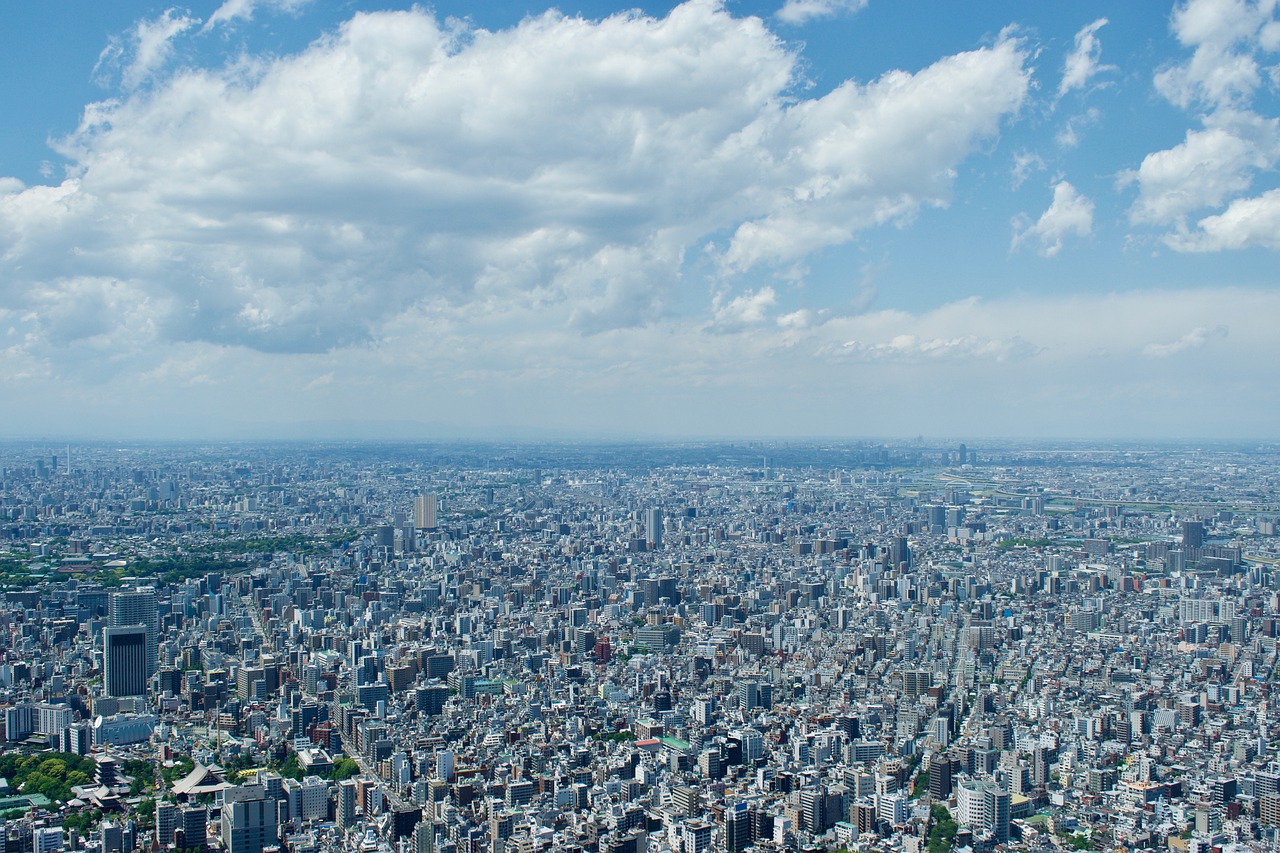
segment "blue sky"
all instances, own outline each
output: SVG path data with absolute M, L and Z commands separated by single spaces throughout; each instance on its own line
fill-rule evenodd
M 978 436 L 1274 438 L 1280 413 L 1276 384 L 1280 215 L 1280 23 L 1275 2 L 969 4 L 840 0 L 669 4 L 384 4 L 233 0 L 183 6 L 124 3 L 6 4 L 0 21 L 0 434 L 115 437 L 294 436 Z

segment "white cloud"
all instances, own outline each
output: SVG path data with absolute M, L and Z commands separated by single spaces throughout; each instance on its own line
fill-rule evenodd
M 989 338 L 972 335 L 944 338 L 921 339 L 911 334 L 901 334 L 885 342 L 869 343 L 854 340 L 843 342 L 837 357 L 849 357 L 859 359 L 906 361 L 914 362 L 921 359 L 938 360 L 974 359 L 1001 362 L 1011 358 L 1026 358 L 1036 355 L 1035 348 L 1019 338 Z
M 318 376 L 306 385 L 304 390 L 313 391 L 321 390 L 330 387 L 333 383 L 335 374 L 331 371 Z
M 1256 197 L 1235 199 L 1222 213 L 1201 219 L 1196 230 L 1172 235 L 1166 240 L 1172 247 L 1181 251 L 1212 251 L 1258 247 L 1280 250 L 1280 189 L 1267 191 Z
M 1256 54 L 1259 50 L 1273 51 L 1280 47 L 1275 0 L 1190 0 L 1174 10 L 1172 29 L 1182 45 L 1195 49 L 1187 62 L 1167 68 L 1158 74 L 1155 81 L 1158 91 L 1173 103 L 1185 107 L 1199 103 L 1211 108 L 1240 107 L 1250 98 L 1261 82 Z
M 1052 257 L 1062 249 L 1064 238 L 1070 235 L 1085 237 L 1092 235 L 1094 206 L 1092 201 L 1079 193 L 1069 182 L 1062 180 L 1055 185 L 1051 205 L 1033 225 L 1022 219 L 1014 220 L 1015 233 L 1011 248 L 1016 249 L 1025 241 L 1038 242 L 1038 253 L 1045 257 Z
M 813 252 L 948 202 L 957 173 L 1025 105 L 1030 79 L 1028 52 L 1015 40 L 807 97 L 795 54 L 758 19 L 733 17 L 715 3 L 693 2 L 658 20 L 635 12 L 595 22 L 547 14 L 500 32 L 454 29 L 420 10 L 362 15 L 291 57 L 242 57 L 227 67 L 152 71 L 146 91 L 88 107 L 80 130 L 60 145 L 73 167 L 64 183 L 40 187 L 0 178 L 0 392 L 30 432 L 94 411 L 93 429 L 117 433 L 162 422 L 169 434 L 348 418 L 443 422 L 457 434 L 473 423 L 626 432 L 900 433 L 921 431 L 1097 435 L 1123 413 L 1125 433 L 1262 424 L 1280 403 L 1269 375 L 1280 349 L 1273 327 L 1280 296 L 1267 290 L 1187 290 L 962 300 L 919 312 L 876 310 L 869 280 L 825 301 L 800 280 Z M 1169 159 L 1131 177 L 1159 222 L 1173 225 L 1214 203 L 1179 204 L 1175 185 L 1196 179 L 1199 160 L 1231 154 L 1191 135 Z M 1185 237 L 1262 246 L 1275 198 L 1202 190 L 1196 197 L 1228 205 Z M 1047 255 L 1073 237 L 1092 234 L 1092 203 L 1061 181 L 1048 210 L 1019 237 Z M 1209 124 L 1242 143 L 1235 173 L 1248 176 L 1267 155 L 1265 124 L 1247 116 Z M 1240 411 L 1186 404 L 1234 389 L 1241 383 Z M 1178 344 L 1176 382 L 1158 355 Z M 1044 163 L 1025 158 L 1020 179 Z
M 1013 189 L 1017 189 L 1023 184 L 1033 171 L 1043 171 L 1046 167 L 1046 163 L 1040 155 L 1033 152 L 1021 151 L 1014 155 L 1014 162 L 1011 172 Z
M 1170 102 L 1187 109 L 1199 109 L 1202 128 L 1189 130 L 1181 144 L 1146 155 L 1138 169 L 1121 173 L 1120 186 L 1135 184 L 1140 192 L 1128 212 L 1131 223 L 1169 229 L 1160 239 L 1176 251 L 1204 251 L 1274 243 L 1267 235 L 1250 233 L 1252 226 L 1266 221 L 1269 203 L 1265 195 L 1252 200 L 1246 197 L 1257 175 L 1280 164 L 1280 121 L 1256 113 L 1253 102 L 1264 71 L 1274 78 L 1275 68 L 1261 68 L 1259 58 L 1280 48 L 1280 24 L 1277 0 L 1188 0 L 1173 11 L 1172 28 L 1181 44 L 1194 49 L 1190 59 L 1162 70 L 1155 76 L 1156 89 Z M 1199 230 L 1187 222 L 1193 215 L 1201 216 Z M 1202 214 L 1217 207 L 1219 214 L 1206 216 Z
M 786 0 L 785 4 L 776 14 L 777 18 L 789 24 L 797 25 L 806 23 L 811 20 L 835 16 L 841 14 L 853 14 L 866 7 L 868 0 Z
M 1209 126 L 1202 130 L 1188 131 L 1183 142 L 1173 148 L 1146 155 L 1138 170 L 1122 175 L 1122 183 L 1136 182 L 1140 194 L 1128 213 L 1134 224 L 1179 225 L 1187 215 L 1201 209 L 1219 206 L 1249 187 L 1254 173 L 1272 164 L 1280 151 L 1280 129 L 1277 122 L 1246 113 L 1220 113 L 1207 119 Z
M 428 323 L 519 314 L 531 333 L 564 330 L 581 335 L 666 322 L 677 308 L 703 324 L 715 314 L 703 282 L 685 281 L 688 250 L 716 240 L 725 275 L 763 264 L 793 265 L 812 250 L 849 240 L 858 229 L 908 216 L 920 205 L 945 204 L 958 165 L 1023 102 L 1029 79 L 1025 52 L 1013 41 L 943 59 L 917 73 L 895 72 L 866 85 L 847 83 L 821 98 L 796 97 L 797 57 L 757 18 L 734 18 L 715 2 L 693 0 L 660 19 L 629 12 L 596 22 L 548 13 L 507 30 L 458 32 L 422 10 L 361 14 L 294 56 L 238 59 L 230 66 L 157 75 L 147 91 L 87 107 L 80 129 L 59 146 L 73 165 L 72 176 L 56 187 L 7 184 L 0 198 L 0 307 L 30 314 L 28 330 L 49 359 L 72 353 L 74 341 L 124 336 L 161 346 L 202 341 L 281 354 L 379 344 L 390 324 L 415 311 Z M 56 307 L 90 281 L 110 283 L 129 298 L 102 299 L 95 330 Z M 727 277 L 715 289 L 736 289 Z
M 1175 341 L 1167 343 L 1153 343 L 1146 345 L 1143 349 L 1143 355 L 1153 358 L 1166 358 L 1190 350 L 1198 349 L 1206 345 L 1210 340 L 1226 338 L 1229 331 L 1227 325 L 1219 325 L 1211 328 L 1196 327 Z
M 1001 119 L 1016 112 L 1025 98 L 1029 82 L 1025 54 L 1016 41 L 1003 40 L 991 48 L 948 57 L 915 74 L 894 71 L 865 86 L 847 82 L 821 99 L 799 103 L 787 112 L 779 136 L 785 140 L 786 159 L 774 162 L 794 179 L 776 189 L 768 213 L 739 225 L 723 260 L 727 269 L 743 272 L 761 263 L 788 263 L 820 247 L 847 241 L 857 229 L 907 220 L 922 206 L 946 206 L 957 165 L 979 142 L 997 133 Z
M 714 307 L 714 325 L 719 328 L 734 329 L 763 324 L 768 318 L 767 312 L 777 304 L 776 292 L 770 287 L 765 286 L 756 291 L 749 291 L 726 301 L 722 298 L 717 298 Z M 792 323 L 799 318 L 794 314 L 788 316 L 787 323 Z
M 108 69 L 119 70 L 121 85 L 127 90 L 136 89 L 165 67 L 174 55 L 173 40 L 200 24 L 199 19 L 171 7 L 154 20 L 139 20 L 125 38 L 112 38 L 99 58 L 94 75 L 102 79 Z
M 547 327 L 529 304 L 481 314 L 465 306 L 415 305 L 387 322 L 376 345 L 321 353 L 270 353 L 194 340 L 125 354 L 133 368 L 107 377 L 91 373 L 56 376 L 21 337 L 0 347 L 0 392 L 11 409 L 23 411 L 23 430 L 89 431 L 157 435 L 259 434 L 274 422 L 273 435 L 294 435 L 315 422 L 369 435 L 387 421 L 400 436 L 427 435 L 432 424 L 449 435 L 473 434 L 474 425 L 605 434 L 908 434 L 921 431 L 995 435 L 1240 435 L 1272 421 L 1280 395 L 1271 375 L 1280 351 L 1273 318 L 1280 315 L 1280 294 L 1272 290 L 1177 289 L 1116 294 L 1059 293 L 985 300 L 965 299 L 920 312 L 881 310 L 852 316 L 813 312 L 731 330 L 708 328 L 694 317 L 613 330 L 586 337 L 566 327 Z M 1152 348 L 1173 344 L 1198 328 L 1206 344 L 1180 350 L 1175 375 Z M 87 360 L 105 356 L 76 342 L 71 349 Z M 1233 406 L 1191 405 L 1229 397 Z M 75 417 L 92 410 L 92 423 Z M 1213 330 L 1230 326 L 1229 338 Z
M 798 309 L 798 310 L 777 316 L 776 323 L 780 328 L 791 330 L 802 330 L 811 327 L 817 320 L 818 315 L 810 309 Z
M 247 21 L 252 19 L 258 10 L 265 7 L 274 11 L 291 12 L 305 5 L 310 0 L 226 0 L 211 14 L 205 24 L 204 30 L 208 30 L 219 24 L 224 24 L 239 20 Z
M 1082 113 L 1075 115 L 1068 119 L 1055 138 L 1060 147 L 1066 149 L 1073 149 L 1079 146 L 1083 129 L 1099 122 L 1101 114 L 1097 109 L 1091 107 Z
M 251 20 L 257 4 L 256 0 L 226 0 L 211 14 L 205 23 L 206 30 L 220 23 L 243 19 L 244 20 Z
M 1098 30 L 1109 22 L 1106 18 L 1100 18 L 1081 29 L 1075 36 L 1073 49 L 1065 60 L 1063 74 L 1058 91 L 1059 98 L 1072 90 L 1084 88 L 1094 76 L 1103 71 L 1114 70 L 1114 67 L 1100 64 L 1101 52 L 1101 43 L 1097 35 Z

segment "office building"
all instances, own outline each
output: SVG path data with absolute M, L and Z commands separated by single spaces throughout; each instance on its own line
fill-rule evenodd
M 663 516 L 661 508 L 649 508 L 645 514 L 645 529 L 646 547 L 652 550 L 661 549 L 663 542 Z
M 1259 819 L 1262 826 L 1273 827 L 1280 826 L 1280 795 L 1269 793 L 1261 796 L 1259 800 Z
M 357 782 L 353 778 L 339 782 L 335 818 L 338 826 L 345 829 L 354 825 L 357 813 Z
M 64 836 L 63 829 L 59 826 L 51 827 L 36 827 L 32 833 L 32 848 L 35 853 L 60 853 L 64 848 Z
M 956 767 L 948 756 L 935 756 L 930 763 L 929 770 L 929 793 L 932 798 L 939 801 L 945 800 L 951 795 L 953 787 L 953 775 Z
M 1182 543 L 1184 551 L 1190 548 L 1199 548 L 1203 546 L 1204 538 L 1204 523 L 1201 521 L 1185 521 L 1181 523 L 1181 533 Z
M 206 849 L 207 839 L 207 810 L 204 805 L 198 804 L 181 809 L 181 825 L 179 830 L 175 830 L 175 846 L 181 849 L 198 853 Z M 177 832 L 182 832 L 182 838 L 178 839 Z
M 155 804 L 155 822 L 158 843 L 163 847 L 173 844 L 175 833 L 180 824 L 180 809 L 176 804 L 158 800 Z
M 146 631 L 145 652 L 146 652 L 144 677 L 148 678 L 157 671 L 158 639 L 159 626 L 156 591 L 154 587 L 145 586 L 131 590 L 112 593 L 109 599 L 108 610 L 108 627 L 117 628 L 141 625 Z
M 437 528 L 437 512 L 438 500 L 435 494 L 431 492 L 415 496 L 414 509 L 414 527 L 420 530 L 433 530 Z
M 262 853 L 264 848 L 276 845 L 278 813 L 276 801 L 267 797 L 265 788 L 261 785 L 246 785 L 227 789 L 223 793 L 222 822 L 222 839 L 228 853 Z
M 104 687 L 107 696 L 114 697 L 143 696 L 147 691 L 147 632 L 143 624 L 123 627 L 109 627 L 103 631 L 104 643 Z
M 728 853 L 739 853 L 751 844 L 751 816 L 747 802 L 739 802 L 725 810 L 725 845 Z
M 913 701 L 926 694 L 932 686 L 932 672 L 927 670 L 909 670 L 903 670 L 903 698 L 908 701 Z

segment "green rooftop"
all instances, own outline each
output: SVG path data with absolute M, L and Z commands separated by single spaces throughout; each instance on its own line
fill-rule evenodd
M 0 798 L 0 812 L 16 809 L 25 809 L 33 806 L 43 808 L 47 807 L 53 803 L 49 798 L 41 793 L 26 795 L 16 795 Z
M 690 749 L 690 744 L 687 742 L 674 737 L 667 736 L 659 737 L 659 741 L 664 745 L 680 752 L 687 753 Z

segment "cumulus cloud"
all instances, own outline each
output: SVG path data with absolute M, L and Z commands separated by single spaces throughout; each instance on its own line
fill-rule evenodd
M 1128 212 L 1133 223 L 1172 225 L 1181 224 L 1187 215 L 1201 209 L 1219 206 L 1248 188 L 1256 171 L 1268 167 L 1280 153 L 1280 123 L 1248 113 L 1226 113 L 1209 118 L 1207 128 L 1187 132 L 1183 142 L 1172 148 L 1148 154 L 1137 170 L 1122 174 L 1121 184 L 1136 183 L 1140 193 Z
M 1166 242 L 1179 251 L 1211 251 L 1257 247 L 1280 250 L 1280 190 L 1271 190 L 1255 197 L 1236 199 L 1222 213 L 1201 219 L 1193 231 L 1171 235 Z
M 1055 140 L 1062 149 L 1073 149 L 1079 146 L 1084 129 L 1099 122 L 1102 114 L 1095 108 L 1091 108 L 1069 118 L 1056 135 Z
M 947 57 L 917 73 L 891 72 L 868 86 L 847 82 L 822 98 L 796 104 L 781 123 L 779 137 L 785 141 L 786 158 L 773 161 L 794 179 L 776 186 L 766 214 L 738 225 L 723 260 L 727 269 L 743 272 L 761 263 L 786 263 L 824 246 L 848 241 L 856 230 L 879 224 L 907 221 L 923 206 L 943 207 L 948 202 L 956 164 L 971 152 L 978 142 L 997 133 L 1001 119 L 1017 111 L 1025 98 L 1030 78 L 1025 67 L 1026 55 L 1017 42 L 1008 38 L 987 49 Z
M 1037 251 L 1044 257 L 1052 257 L 1062 249 L 1064 239 L 1070 235 L 1085 237 L 1092 235 L 1094 202 L 1079 193 L 1069 182 L 1062 180 L 1054 186 L 1053 199 L 1050 206 L 1035 223 L 1028 223 L 1025 218 L 1015 219 L 1014 226 L 1015 232 L 1011 248 L 1016 249 L 1027 240 L 1038 244 Z
M 58 186 L 0 186 L 0 307 L 29 315 L 25 330 L 47 358 L 72 357 L 70 344 L 92 340 L 243 346 L 268 353 L 304 353 L 380 344 L 400 317 L 415 316 L 427 335 L 453 324 L 517 317 L 530 334 L 597 335 L 666 321 L 680 304 L 703 324 L 717 307 L 681 297 L 706 286 L 687 281 L 688 250 L 711 242 L 719 267 L 717 289 L 735 290 L 732 276 L 761 265 L 793 264 L 813 250 L 847 241 L 860 229 L 908 217 L 921 205 L 945 205 L 958 165 L 1022 105 L 1028 86 L 1027 54 L 1014 39 L 943 59 L 915 73 L 896 71 L 868 83 L 847 82 L 822 97 L 797 97 L 798 57 L 756 18 L 735 18 L 714 1 L 692 0 L 661 19 L 627 12 L 597 22 L 548 13 L 501 31 L 459 30 L 420 9 L 357 15 L 301 52 L 283 57 L 243 57 L 226 66 L 161 73 L 164 49 L 193 19 L 167 14 L 168 34 L 138 67 L 153 75 L 146 91 L 87 107 L 80 128 L 58 146 L 73 168 Z M 101 311 L 91 324 L 64 306 L 88 288 Z M 253 8 L 225 5 L 225 18 Z
M 788 24 L 799 25 L 815 19 L 831 17 L 841 14 L 853 14 L 865 7 L 869 0 L 788 0 L 775 16 Z
M 1280 23 L 1276 18 L 1277 4 L 1272 0 L 1189 0 L 1175 9 L 1171 24 L 1175 35 L 1182 44 L 1195 50 L 1190 60 L 1162 70 L 1155 78 L 1157 90 L 1171 102 L 1183 107 L 1199 104 L 1212 108 L 1242 106 L 1262 82 L 1257 58 L 1259 51 L 1274 51 L 1280 48 Z
M 1188 291 L 957 301 L 924 311 L 879 310 L 872 284 L 820 296 L 801 281 L 814 252 L 949 203 L 957 172 L 1024 108 L 1030 84 L 1029 50 L 1011 38 L 916 69 L 838 85 L 823 95 L 804 88 L 799 55 L 758 19 L 734 17 L 714 2 L 691 2 L 658 19 L 634 12 L 596 21 L 547 14 L 495 33 L 442 23 L 423 10 L 359 15 L 293 56 L 242 56 L 223 67 L 196 67 L 179 54 L 186 29 L 162 40 L 170 54 L 139 66 L 138 90 L 87 108 L 80 129 L 58 145 L 72 166 L 65 182 L 32 186 L 0 177 L 0 388 L 15 409 L 68 414 L 90 408 L 118 430 L 129 418 L 184 411 L 197 428 L 238 410 L 289 423 L 346 416 L 587 429 L 733 431 L 913 432 L 954 410 L 954 431 L 973 427 L 971 395 L 996 383 L 1004 391 L 985 414 L 985 432 L 1068 432 L 1097 399 L 1180 426 L 1174 401 L 1223 391 L 1222 376 L 1266 389 L 1265 366 L 1280 356 L 1271 322 L 1280 306 L 1270 291 Z M 1197 249 L 1273 244 L 1279 198 L 1249 188 L 1273 157 L 1267 121 L 1239 108 L 1214 112 L 1178 146 L 1134 168 L 1135 222 L 1170 229 Z M 1015 243 L 1048 256 L 1093 231 L 1093 202 L 1061 180 L 1042 216 L 1020 220 Z M 1015 183 L 1049 167 L 1027 153 L 1012 161 Z M 242 21 L 264 5 L 224 5 L 221 21 Z M 870 398 L 899 421 L 865 419 Z M 1275 395 L 1248 393 L 1245 406 L 1276 406 Z M 1170 356 L 1177 355 L 1178 382 L 1166 383 Z M 823 413 L 797 423 L 797 406 Z
M 1145 356 L 1153 358 L 1166 358 L 1188 350 L 1198 349 L 1206 345 L 1210 340 L 1226 338 L 1229 328 L 1223 324 L 1211 328 L 1196 327 L 1175 341 L 1166 343 L 1152 343 L 1145 346 L 1142 351 Z
M 1254 99 L 1265 73 L 1274 77 L 1276 68 L 1263 68 L 1259 59 L 1280 49 L 1280 21 L 1275 0 L 1189 0 L 1176 7 L 1170 24 L 1180 43 L 1193 50 L 1189 59 L 1162 69 L 1155 77 L 1156 90 L 1173 104 L 1196 112 L 1201 128 L 1188 130 L 1181 144 L 1148 154 L 1137 169 L 1120 173 L 1120 186 L 1136 185 L 1139 193 L 1128 213 L 1131 223 L 1168 229 L 1161 239 L 1176 251 L 1201 251 L 1267 244 L 1266 237 L 1245 236 L 1250 223 L 1265 220 L 1267 200 L 1244 198 L 1257 175 L 1280 164 L 1280 122 L 1255 111 Z M 1198 214 L 1205 226 L 1217 229 L 1212 233 L 1196 229 L 1188 220 Z M 1204 212 L 1217 207 L 1220 214 L 1203 217 Z
M 1059 98 L 1072 90 L 1084 88 L 1094 76 L 1103 71 L 1114 70 L 1114 66 L 1101 65 L 1101 43 L 1097 35 L 1098 30 L 1109 22 L 1106 18 L 1099 18 L 1078 31 L 1075 36 L 1073 49 L 1066 59 L 1058 91 Z

